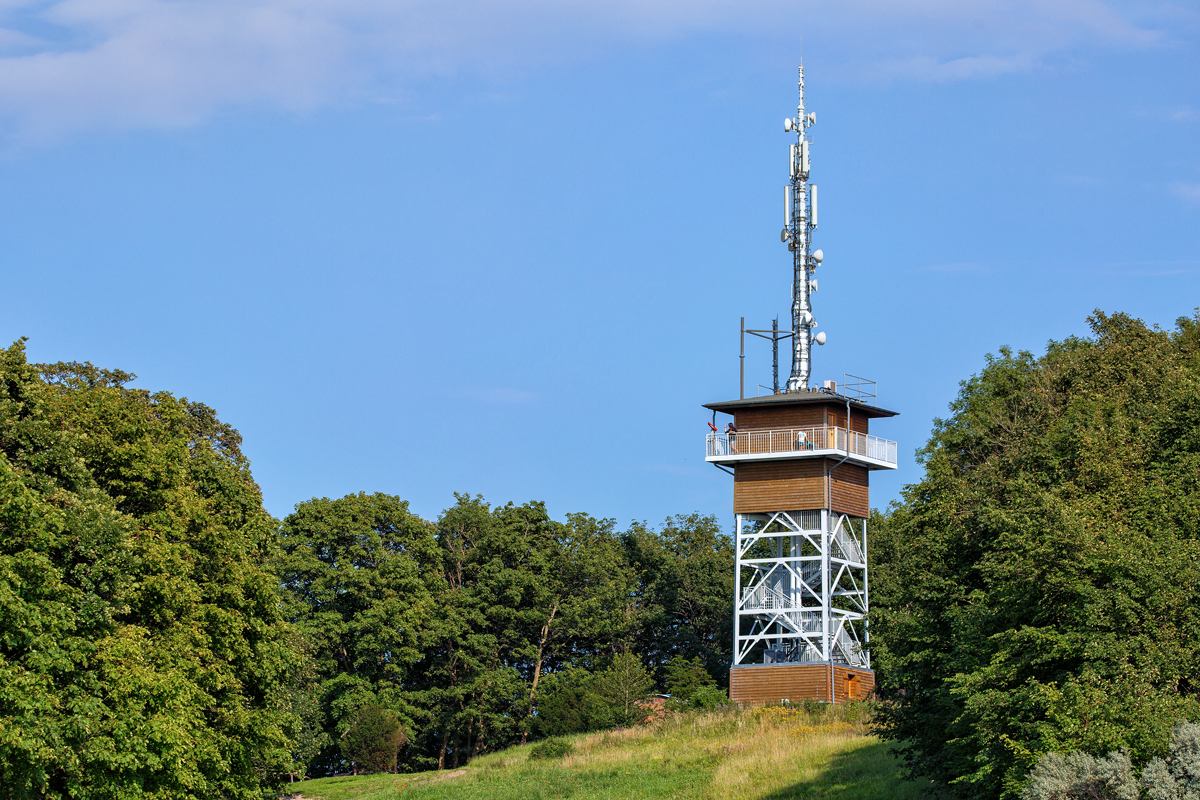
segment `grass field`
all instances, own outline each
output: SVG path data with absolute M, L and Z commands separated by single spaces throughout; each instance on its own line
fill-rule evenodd
M 476 758 L 467 768 L 455 771 L 317 779 L 295 784 L 288 789 L 312 800 L 442 800 L 538 800 L 554 798 L 601 800 L 635 798 L 717 798 L 835 800 L 903 800 L 920 796 L 918 786 L 901 780 L 899 766 L 884 744 L 870 734 L 867 707 L 855 704 L 834 707 L 778 708 L 676 715 L 636 728 L 569 737 L 574 751 L 560 758 L 530 759 L 531 744 Z

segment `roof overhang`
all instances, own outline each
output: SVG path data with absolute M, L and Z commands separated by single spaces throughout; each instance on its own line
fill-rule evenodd
M 888 410 L 837 394 L 818 390 L 806 392 L 794 392 L 706 404 L 702 407 L 711 410 L 732 414 L 741 409 L 765 407 L 781 407 L 820 404 L 832 404 L 844 405 L 848 402 L 851 408 L 862 412 L 870 418 L 877 418 L 898 416 L 898 412 Z

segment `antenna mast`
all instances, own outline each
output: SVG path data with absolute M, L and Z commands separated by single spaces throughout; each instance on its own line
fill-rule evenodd
M 825 334 L 811 334 L 816 325 L 812 314 L 810 293 L 816 289 L 816 283 L 810 277 L 824 256 L 820 249 L 810 254 L 811 232 L 817 228 L 817 187 L 808 183 L 810 168 L 810 142 L 806 134 L 806 129 L 815 123 L 815 112 L 806 114 L 803 65 L 799 65 L 799 100 L 797 116 L 785 120 L 785 131 L 795 131 L 798 140 L 789 149 L 789 178 L 785 201 L 785 225 L 781 237 L 793 254 L 792 320 L 793 342 L 792 372 L 786 386 L 787 393 L 807 391 L 811 372 L 811 346 L 814 340 L 819 344 L 824 344 Z

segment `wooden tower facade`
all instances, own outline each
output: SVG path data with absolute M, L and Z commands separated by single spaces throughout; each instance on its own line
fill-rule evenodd
M 741 705 L 812 699 L 834 702 L 867 697 L 874 688 L 865 618 L 869 608 L 868 525 L 870 471 L 896 468 L 896 443 L 870 434 L 870 420 L 896 415 L 859 397 L 842 396 L 831 390 L 791 392 L 706 405 L 715 414 L 731 414 L 736 432 L 708 434 L 705 459 L 733 474 L 735 526 L 735 574 L 734 655 L 730 678 L 730 698 Z

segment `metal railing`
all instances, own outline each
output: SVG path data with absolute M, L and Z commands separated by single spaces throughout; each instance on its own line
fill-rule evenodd
M 813 426 L 815 427 L 771 430 L 752 430 L 732 434 L 710 433 L 706 435 L 706 457 L 757 454 L 790 453 L 807 450 L 836 450 L 895 465 L 897 461 L 897 443 L 871 435 L 830 426 Z
M 793 602 L 787 595 L 763 583 L 756 586 L 743 588 L 742 606 L 743 610 L 779 610 L 792 608 Z
M 865 560 L 862 554 L 859 542 L 855 536 L 839 523 L 834 533 L 834 540 L 837 546 L 847 560 L 857 563 L 864 563 Z
M 807 633 L 820 632 L 822 628 L 821 610 L 803 610 L 797 604 L 798 600 L 794 600 L 786 594 L 763 584 L 744 589 L 740 606 L 740 611 L 759 611 L 768 610 L 785 612 L 781 617 L 793 630 Z
M 863 563 L 864 559 L 857 540 L 844 531 L 839 529 L 834 536 L 836 544 L 843 554 L 845 559 L 856 563 Z
M 876 381 L 850 374 L 844 372 L 841 393 L 844 397 L 849 397 L 861 403 L 872 405 L 877 405 L 877 385 Z
M 795 641 L 790 643 L 768 645 L 764 651 L 764 663 L 769 664 L 796 663 L 811 663 L 823 661 L 820 650 L 804 641 Z
M 836 640 L 836 645 L 849 665 L 856 666 L 864 664 L 866 660 L 862 645 L 843 627 L 838 630 Z

